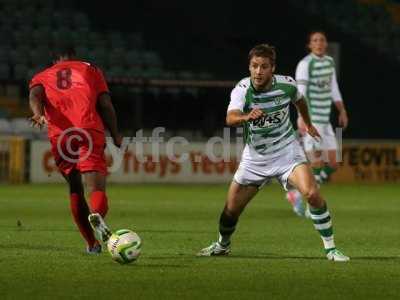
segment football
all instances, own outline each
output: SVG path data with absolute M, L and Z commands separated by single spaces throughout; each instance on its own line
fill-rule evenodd
M 140 237 L 134 232 L 128 229 L 120 229 L 112 234 L 110 238 L 107 243 L 107 247 L 112 259 L 116 261 L 121 264 L 127 264 L 137 260 L 141 252 L 141 247 L 142 243 Z

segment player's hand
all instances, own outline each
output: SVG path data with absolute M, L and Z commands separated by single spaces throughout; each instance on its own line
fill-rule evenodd
M 33 116 L 29 118 L 30 124 L 31 127 L 36 128 L 42 129 L 43 126 L 47 124 L 47 121 L 44 115 L 33 115 Z
M 122 135 L 118 134 L 117 135 L 112 137 L 113 138 L 113 142 L 116 147 L 121 148 L 123 138 Z
M 297 123 L 298 131 L 301 136 L 305 135 L 306 131 L 307 133 L 306 124 L 304 122 L 303 118 L 300 115 L 297 119 Z
M 348 119 L 347 112 L 344 110 L 342 110 L 339 115 L 339 119 L 338 120 L 339 126 L 343 128 L 344 129 L 346 129 L 348 125 Z
M 251 121 L 256 120 L 264 116 L 265 116 L 265 114 L 261 109 L 257 108 L 253 108 L 245 117 L 245 121 Z
M 306 128 L 306 132 L 317 141 L 320 142 L 322 138 L 321 137 L 317 129 L 312 125 L 311 125 L 307 127 Z

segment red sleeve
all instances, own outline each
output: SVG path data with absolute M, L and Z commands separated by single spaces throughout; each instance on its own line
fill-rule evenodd
M 34 76 L 29 83 L 29 89 L 31 89 L 35 86 L 40 85 L 42 85 L 42 82 L 40 77 L 39 74 L 38 74 L 34 75 Z
M 105 79 L 103 73 L 99 68 L 95 67 L 94 70 L 94 87 L 97 92 L 97 95 L 99 95 L 103 93 L 108 93 L 109 91 L 109 89 Z

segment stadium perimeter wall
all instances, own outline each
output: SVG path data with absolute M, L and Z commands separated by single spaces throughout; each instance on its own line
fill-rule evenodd
M 160 145 L 158 153 L 153 150 L 151 144 L 145 144 L 142 151 L 137 151 L 130 145 L 122 157 L 113 160 L 109 150 L 114 148 L 109 145 L 106 152 L 110 172 L 108 182 L 123 183 L 229 183 L 239 163 L 241 146 L 237 147 L 234 143 L 227 146 L 224 154 L 221 144 L 215 144 L 213 152 L 219 160 L 214 161 L 208 157 L 206 143 L 191 143 L 187 145 L 177 145 L 171 153 L 184 161 L 177 161 L 167 155 L 165 143 Z M 333 176 L 332 181 L 338 183 L 369 183 L 400 182 L 400 141 L 356 141 L 344 141 L 341 154 L 342 165 Z M 34 183 L 57 182 L 63 182 L 62 178 L 57 171 L 48 141 L 32 141 L 30 147 L 29 171 L 30 181 Z M 227 159 L 222 159 L 223 155 Z M 185 154 L 187 158 L 183 159 Z

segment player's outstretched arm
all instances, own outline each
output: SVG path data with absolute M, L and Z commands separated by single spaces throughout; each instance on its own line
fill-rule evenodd
M 33 127 L 37 127 L 41 129 L 43 125 L 47 123 L 47 120 L 45 119 L 44 112 L 43 103 L 45 96 L 45 94 L 43 86 L 39 85 L 37 85 L 30 89 L 29 98 L 29 102 L 30 108 L 33 114 L 34 115 L 30 117 L 31 125 Z
M 116 113 L 113 104 L 112 104 L 110 95 L 108 93 L 104 93 L 99 96 L 97 104 L 97 109 L 100 116 L 105 126 L 109 131 L 113 139 L 114 143 L 117 147 L 120 147 L 122 142 L 122 138 L 118 130 Z
M 298 111 L 298 112 L 302 119 L 304 123 L 306 130 L 307 133 L 311 136 L 315 138 L 321 138 L 316 128 L 312 125 L 311 120 L 308 109 L 307 104 L 304 98 L 301 98 L 301 99 L 297 101 L 294 103 Z
M 244 113 L 239 110 L 234 110 L 228 111 L 226 119 L 226 124 L 229 126 L 239 126 L 248 121 L 256 120 L 266 115 L 265 114 L 264 112 L 258 108 L 255 108 L 247 114 L 242 114 Z

